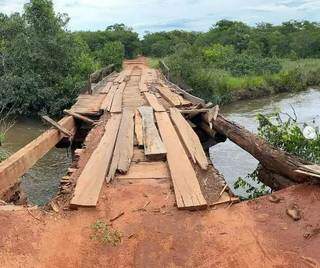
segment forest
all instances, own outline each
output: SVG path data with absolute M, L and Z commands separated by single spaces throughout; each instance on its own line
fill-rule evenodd
M 280 92 L 304 90 L 309 86 L 316 86 L 320 84 L 320 23 L 305 21 L 291 21 L 276 25 L 261 22 L 255 26 L 249 26 L 242 22 L 223 20 L 214 23 L 207 32 L 191 32 L 178 30 L 167 32 L 147 33 L 142 37 L 124 24 L 114 24 L 100 31 L 84 31 L 72 32 L 68 29 L 69 15 L 55 13 L 52 0 L 32 0 L 25 5 L 22 13 L 15 13 L 10 15 L 0 14 L 0 55 L 1 59 L 0 70 L 0 107 L 17 115 L 32 116 L 39 114 L 59 115 L 63 109 L 70 106 L 86 83 L 90 74 L 99 68 L 112 64 L 119 70 L 124 58 L 133 58 L 140 54 L 150 57 L 150 63 L 157 68 L 159 59 L 163 60 L 170 70 L 172 80 L 185 88 L 192 88 L 194 94 L 214 103 L 223 104 L 242 98 L 252 98 Z

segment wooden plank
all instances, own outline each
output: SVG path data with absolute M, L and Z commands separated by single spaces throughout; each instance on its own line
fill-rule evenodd
M 118 90 L 115 92 L 110 111 L 112 113 L 120 113 L 122 110 L 122 105 L 123 93 L 126 86 L 126 82 L 124 82 L 120 84 Z
M 170 178 L 170 173 L 166 162 L 160 161 L 156 161 L 158 162 L 143 162 L 132 164 L 127 174 L 123 175 L 118 175 L 117 178 L 120 179 L 166 179 Z
M 167 158 L 169 166 L 171 177 L 173 182 L 176 199 L 178 208 L 183 209 L 198 209 L 207 207 L 207 203 L 202 194 L 198 180 L 194 169 L 184 149 L 167 113 L 161 112 L 156 112 L 156 118 L 161 136 L 167 149 Z
M 65 135 L 69 137 L 73 136 L 72 135 L 72 133 L 68 130 L 66 129 L 58 123 L 49 117 L 47 116 L 42 116 L 43 121 L 44 120 L 55 128 L 57 129 Z
M 160 93 L 171 105 L 176 106 L 181 106 L 181 103 L 178 95 L 173 92 L 167 87 L 158 87 L 158 89 Z
M 133 141 L 134 129 L 133 112 L 127 109 L 124 109 L 119 130 L 117 137 L 115 148 L 110 169 L 106 178 L 106 181 L 109 182 L 113 179 L 117 170 L 121 173 L 125 173 L 128 171 L 133 155 Z
M 118 84 L 114 84 L 111 88 L 107 95 L 102 102 L 101 106 L 100 107 L 101 110 L 106 111 L 110 111 L 114 97 L 115 94 L 118 88 Z
M 153 111 L 152 107 L 144 106 L 143 106 L 138 109 L 142 117 L 142 124 L 144 143 L 144 147 L 145 155 L 150 158 L 155 159 L 160 159 L 165 157 L 166 153 L 166 149 L 161 139 L 158 131 L 155 124 L 154 119 Z
M 95 121 L 85 116 L 83 116 L 77 113 L 73 112 L 69 110 L 64 110 L 64 113 L 68 115 L 72 116 L 76 119 L 78 119 L 89 124 L 94 124 L 95 122 Z
M 106 124 L 105 128 L 105 132 L 97 147 L 92 154 L 77 181 L 76 188 L 75 186 L 74 196 L 71 201 L 71 205 L 82 206 L 96 206 L 101 188 L 110 166 L 111 159 L 113 155 L 116 139 L 118 132 L 121 120 L 121 114 L 113 114 Z
M 106 85 L 100 92 L 100 94 L 107 94 L 110 90 L 113 85 L 113 82 L 112 81 L 108 81 Z
M 208 168 L 208 161 L 198 136 L 197 136 L 190 125 L 176 108 L 172 108 L 170 109 L 170 113 L 173 123 L 174 123 L 179 134 L 194 163 L 198 163 L 201 168 L 205 170 Z
M 143 136 L 142 123 L 142 119 L 140 114 L 138 110 L 136 110 L 135 115 L 135 133 L 139 148 L 140 147 L 144 146 L 143 145 Z
M 144 92 L 144 94 L 148 102 L 156 112 L 164 112 L 166 111 L 164 107 L 159 103 L 157 97 L 153 94 L 148 92 Z
M 19 179 L 22 176 L 40 159 L 54 147 L 64 136 L 61 132 L 56 129 L 50 129 L 12 155 L 4 161 L 0 163 L 0 197 L 14 185 Z M 59 121 L 59 123 L 61 126 L 75 134 L 75 122 L 72 116 L 68 116 Z
M 120 149 L 120 155 L 118 165 L 118 171 L 121 173 L 125 173 L 128 171 L 133 155 L 133 151 L 134 129 L 134 116 L 133 112 L 127 109 L 124 109 L 122 123 L 121 121 L 122 127 L 119 133 L 121 146 Z

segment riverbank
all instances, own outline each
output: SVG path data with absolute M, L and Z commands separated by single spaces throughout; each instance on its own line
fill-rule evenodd
M 224 105 L 232 103 L 241 100 L 255 99 L 275 95 L 281 93 L 297 92 L 302 91 L 310 87 L 314 88 L 320 86 L 320 59 L 303 59 L 294 61 L 286 59 L 279 60 L 282 68 L 280 72 L 272 74 L 235 76 L 223 70 L 210 67 L 201 64 L 194 66 L 186 64 L 182 66 L 182 62 L 176 62 L 170 56 L 164 59 L 170 71 L 170 80 L 184 88 L 192 88 L 192 94 L 214 103 Z M 153 67 L 158 65 L 156 59 L 151 59 L 150 63 Z

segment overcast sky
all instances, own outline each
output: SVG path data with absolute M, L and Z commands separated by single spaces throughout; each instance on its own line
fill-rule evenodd
M 259 22 L 270 22 L 276 24 L 293 19 L 302 20 L 320 21 L 320 0 L 213 0 L 67 0 L 53 0 L 57 12 L 62 12 L 67 13 L 71 19 L 69 25 L 69 29 L 74 30 L 94 30 L 103 29 L 107 26 L 116 23 L 123 23 L 132 27 L 141 34 L 147 31 L 156 31 L 177 29 L 201 31 L 205 31 L 213 24 L 221 19 L 239 20 L 254 25 Z M 0 0 L 0 11 L 8 14 L 22 10 L 25 0 Z

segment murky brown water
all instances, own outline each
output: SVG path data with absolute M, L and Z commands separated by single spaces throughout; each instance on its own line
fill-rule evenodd
M 56 193 L 58 189 L 60 178 L 66 174 L 67 169 L 71 163 L 71 156 L 67 149 L 58 149 L 54 148 L 44 157 L 23 177 L 22 182 L 23 189 L 24 189 L 28 196 L 29 201 L 38 205 L 42 205 L 48 202 Z M 1 149 L 6 151 L 8 154 L 12 154 L 37 137 L 49 127 L 47 127 L 39 121 L 27 119 L 19 119 L 11 130 L 7 134 L 6 139 Z
M 311 125 L 320 127 L 320 90 L 314 89 L 309 89 L 309 90 L 299 93 L 282 94 L 266 98 L 254 100 L 242 101 L 223 107 L 222 110 L 223 114 L 230 119 L 244 126 L 248 129 L 254 132 L 257 132 L 257 123 L 256 116 L 258 113 L 267 114 L 277 111 L 286 112 L 293 115 L 291 104 L 296 112 L 299 122 L 305 122 Z M 224 174 L 229 186 L 233 189 L 233 185 L 239 176 L 244 177 L 256 169 L 258 162 L 249 154 L 236 145 L 229 141 L 219 144 L 213 147 L 210 152 L 214 164 L 219 171 Z M 246 195 L 242 190 L 234 190 L 238 194 Z

